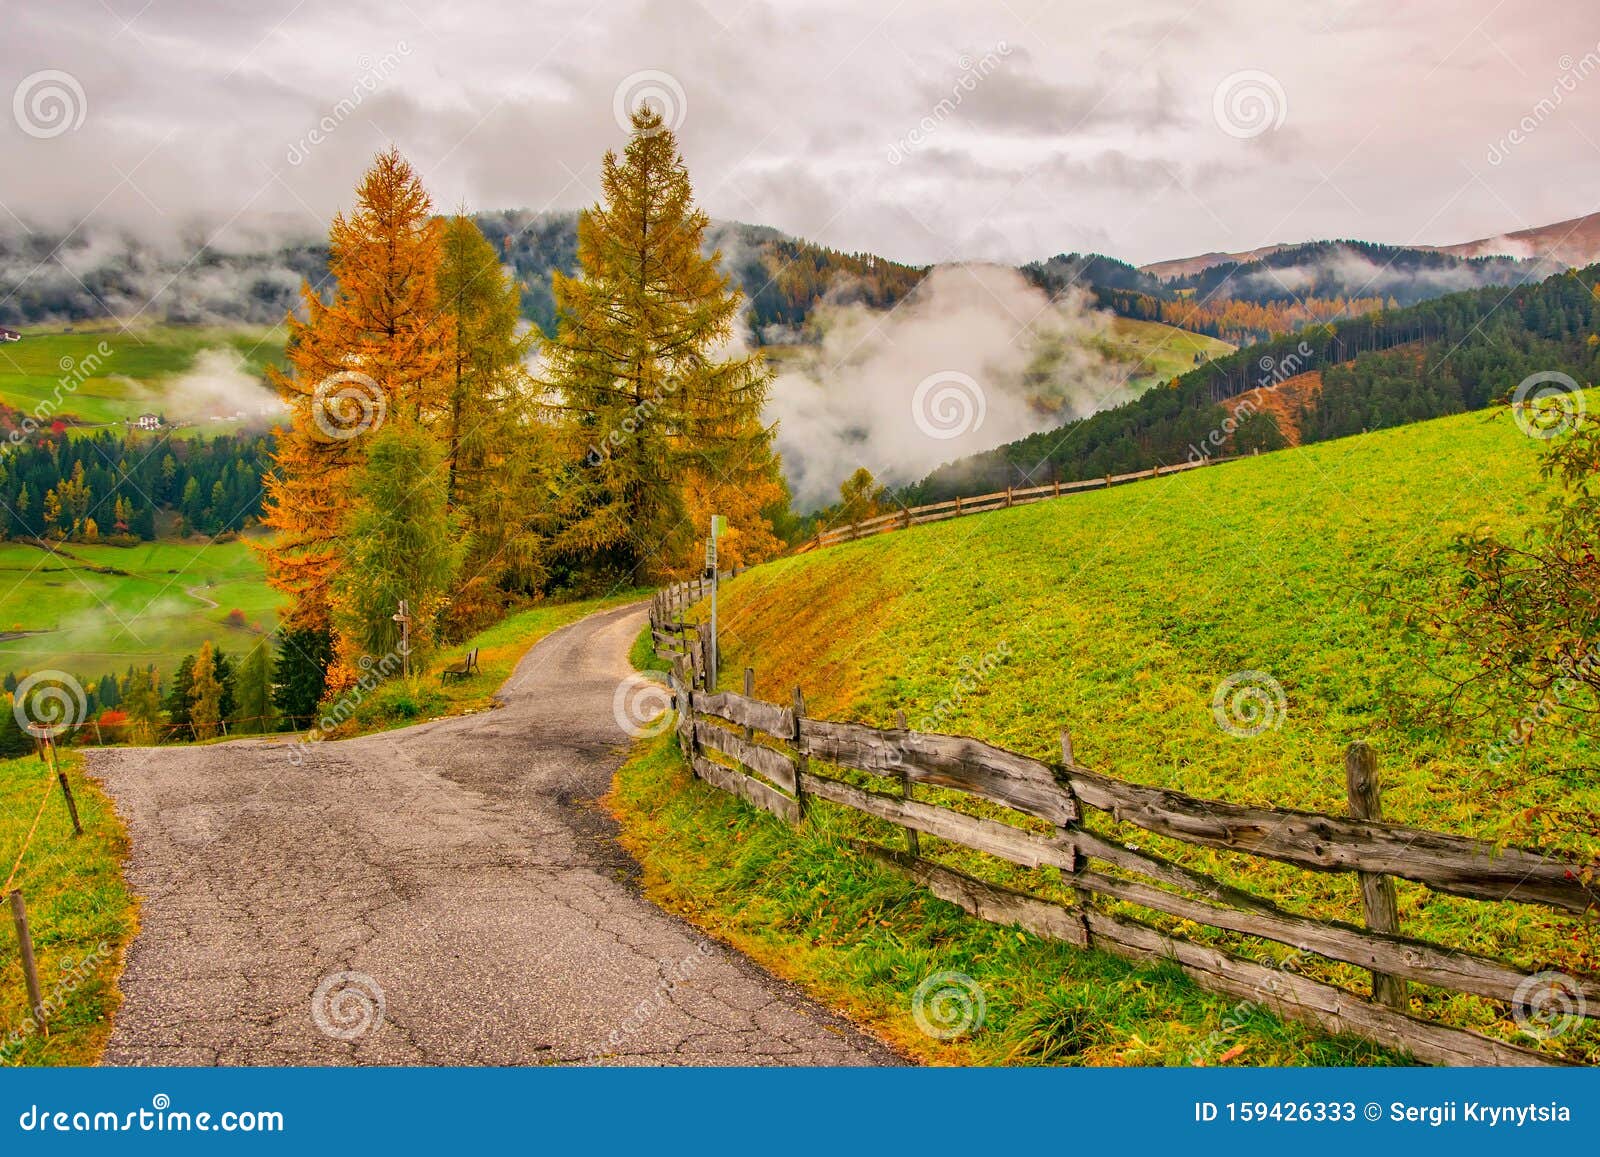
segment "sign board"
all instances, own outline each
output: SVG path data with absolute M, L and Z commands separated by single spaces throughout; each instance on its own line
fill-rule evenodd
M 711 519 L 711 538 L 714 542 L 726 529 L 726 520 L 725 516 L 717 515 L 713 515 Z

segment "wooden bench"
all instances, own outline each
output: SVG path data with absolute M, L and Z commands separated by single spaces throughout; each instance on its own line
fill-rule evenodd
M 478 663 L 479 648 L 473 648 L 464 658 L 440 671 L 441 682 L 445 681 L 450 677 L 466 678 L 479 672 Z

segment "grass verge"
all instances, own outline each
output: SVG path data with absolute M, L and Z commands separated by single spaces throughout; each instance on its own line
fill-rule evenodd
M 1394 1063 L 1395 1057 L 1357 1038 L 1327 1036 L 1279 1020 L 1258 1006 L 1204 993 L 1173 966 L 1134 967 L 1104 953 L 1078 949 L 971 917 L 851 848 L 852 816 L 816 800 L 805 824 L 795 829 L 691 777 L 669 733 L 640 743 L 617 775 L 605 803 L 622 826 L 622 843 L 641 865 L 648 898 L 833 1006 L 919 1062 L 950 1065 L 1171 1065 L 1237 1063 L 1243 1065 L 1334 1065 Z M 923 985 L 957 994 L 954 1000 L 924 999 L 922 1018 L 944 1032 L 970 1017 L 969 1030 L 947 1040 L 923 1030 L 914 1007 L 917 991 Z
M 37 815 L 40 821 L 13 884 L 24 892 L 47 1016 L 48 1035 L 33 1028 L 10 908 L 5 906 L 0 934 L 0 1063 L 16 1065 L 79 1065 L 96 1063 L 105 1043 L 120 996 L 116 983 L 126 946 L 137 927 L 137 909 L 121 872 L 127 849 L 127 833 L 111 802 L 97 784 L 83 776 L 81 758 L 68 752 L 63 758 L 84 827 L 84 835 L 75 837 L 54 776 L 34 757 L 0 762 L 0 884 L 17 859 Z

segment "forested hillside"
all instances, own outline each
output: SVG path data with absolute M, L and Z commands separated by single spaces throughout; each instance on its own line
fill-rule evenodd
M 1600 368 L 1600 304 L 1593 290 L 1600 272 L 1599 266 L 1554 276 L 1538 284 L 1466 292 L 1331 325 L 1315 326 L 1212 361 L 1129 403 L 942 467 L 902 496 L 909 502 L 928 502 L 1031 482 L 1085 478 L 1282 445 L 1274 419 L 1249 404 L 1229 405 L 1247 391 L 1272 387 L 1295 374 L 1321 369 L 1324 386 L 1314 406 L 1298 422 L 1306 442 L 1475 409 L 1502 398 L 1530 374 L 1559 371 L 1586 385 Z

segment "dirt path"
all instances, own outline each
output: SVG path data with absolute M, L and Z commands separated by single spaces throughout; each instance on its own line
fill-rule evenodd
M 592 802 L 606 789 L 627 742 L 612 705 L 644 613 L 636 607 L 594 615 L 547 638 L 528 655 L 502 690 L 507 705 L 495 711 L 354 740 L 304 746 L 296 763 L 287 744 L 245 741 L 203 747 L 111 750 L 90 754 L 90 767 L 114 795 L 132 830 L 131 883 L 146 900 L 121 986 L 126 996 L 105 1059 L 112 1064 L 518 1064 L 575 1062 L 603 1053 L 606 1064 L 894 1064 L 892 1053 L 760 969 L 642 899 L 632 882 L 635 866 L 611 838 L 612 823 Z

